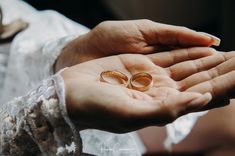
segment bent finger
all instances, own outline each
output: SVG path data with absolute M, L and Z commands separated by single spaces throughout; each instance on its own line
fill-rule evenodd
M 163 125 L 167 124 L 174 121 L 174 120 L 183 115 L 192 112 L 194 112 L 208 104 L 212 97 L 209 93 L 207 93 L 203 95 L 198 93 L 192 92 L 180 92 L 179 94 L 171 95 L 168 96 L 165 101 L 153 101 L 152 103 L 152 107 L 149 107 L 149 109 L 145 109 L 144 113 L 143 112 L 144 109 L 142 109 L 142 115 L 139 114 L 138 119 L 137 121 L 143 124 L 143 122 L 145 126 L 156 125 L 160 126 Z
M 228 56 L 227 57 L 229 60 L 225 62 L 220 64 L 217 66 L 209 70 L 196 73 L 186 78 L 179 82 L 180 90 L 185 90 L 196 85 L 207 81 L 212 80 L 217 77 L 221 77 L 220 76 L 230 72 L 234 70 L 235 70 L 235 57 L 229 59 Z M 225 79 L 226 77 L 221 80 L 227 81 Z M 229 54 L 230 55 L 229 57 L 233 55 Z
M 193 74 L 206 70 L 210 69 L 224 62 L 225 62 L 233 57 L 235 57 L 235 51 L 230 53 L 218 52 L 217 54 L 202 58 L 194 60 L 182 62 L 174 65 L 168 68 L 171 72 L 171 76 L 173 79 L 178 81 L 184 79 Z

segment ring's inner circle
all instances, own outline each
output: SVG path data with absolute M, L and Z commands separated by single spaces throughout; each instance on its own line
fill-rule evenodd
M 127 76 L 126 76 L 123 74 L 119 72 L 115 71 L 107 71 L 108 72 L 104 72 L 102 75 L 103 79 L 107 82 L 111 84 L 126 84 L 128 80 Z
M 142 77 L 138 77 L 134 79 L 132 79 L 132 85 L 134 85 L 136 87 L 140 88 L 148 86 L 151 82 L 152 80 L 147 76 L 140 76 Z

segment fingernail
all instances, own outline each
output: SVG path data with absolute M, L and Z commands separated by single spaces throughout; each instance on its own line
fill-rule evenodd
M 189 107 L 193 109 L 194 108 L 199 108 L 204 106 L 209 103 L 212 99 L 212 97 L 211 93 L 206 93 L 204 94 L 200 97 L 195 99 L 188 104 Z
M 221 39 L 215 36 L 204 32 L 199 32 L 205 35 L 210 37 L 211 39 L 212 37 L 213 43 L 212 41 L 212 45 L 217 46 L 219 46 L 221 41 Z

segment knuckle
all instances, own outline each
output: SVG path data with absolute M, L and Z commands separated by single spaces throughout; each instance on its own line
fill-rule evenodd
M 172 66 L 168 68 L 167 69 L 171 78 L 175 80 L 176 80 L 178 75 L 177 74 L 177 70 L 176 72 L 175 68 L 173 68 Z
M 214 80 L 215 82 L 214 78 L 218 77 L 220 74 L 218 68 L 214 67 L 216 68 L 213 68 L 210 70 L 208 72 L 209 75 L 213 82 Z
M 216 90 L 217 86 L 216 83 L 217 85 L 217 81 L 214 79 L 213 78 L 210 82 L 211 88 L 211 93 L 214 98 L 217 94 L 216 92 L 217 88 Z
M 186 84 L 187 85 L 185 82 L 186 81 L 180 80 L 182 81 L 178 81 L 177 85 L 177 89 L 180 91 L 185 91 L 187 88 Z

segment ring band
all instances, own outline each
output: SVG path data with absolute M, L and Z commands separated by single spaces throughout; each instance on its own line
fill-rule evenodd
M 128 77 L 124 74 L 118 71 L 103 71 L 100 75 L 100 81 L 105 82 L 112 84 L 114 84 L 106 79 L 108 78 L 106 77 L 111 78 L 115 78 L 119 80 L 120 83 L 121 81 L 121 84 L 125 84 L 126 85 L 128 81 Z
M 138 73 L 134 75 L 131 77 L 129 87 L 136 90 L 141 91 L 143 92 L 148 90 L 152 87 L 153 83 L 153 79 L 151 75 L 145 72 L 140 72 L 142 73 Z M 139 86 L 134 84 L 137 82 L 139 82 L 140 85 Z

